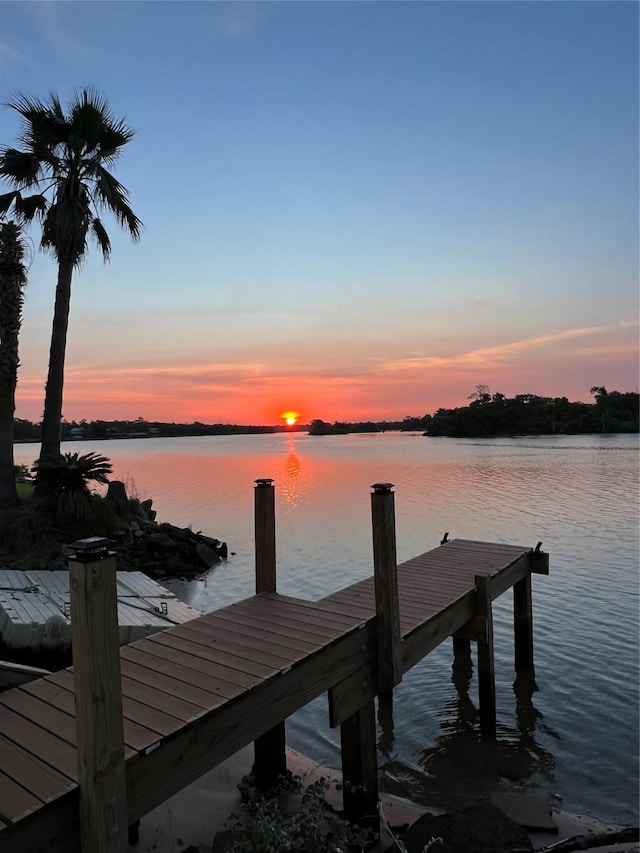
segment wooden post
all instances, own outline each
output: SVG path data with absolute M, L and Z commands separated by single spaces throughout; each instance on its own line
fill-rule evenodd
M 453 635 L 453 650 L 452 681 L 458 692 L 468 692 L 472 676 L 473 670 L 471 651 L 471 643 L 469 640 L 457 637 Z
M 378 779 L 375 710 L 374 700 L 370 700 L 341 725 L 341 753 L 343 784 L 343 806 L 345 818 L 351 822 L 368 827 L 378 834 L 380 825 L 378 811 Z
M 371 504 L 372 516 L 375 595 L 376 609 L 378 671 L 378 687 L 381 697 L 391 696 L 393 687 L 399 683 L 402 677 L 401 666 L 399 605 L 398 595 L 395 519 L 393 484 L 387 483 L 377 483 L 372 486 Z
M 532 591 L 531 582 L 531 573 L 528 574 L 513 586 L 515 667 L 516 671 L 523 669 L 533 669 L 534 664 L 533 649 Z
M 94 537 L 73 543 L 76 553 L 69 560 L 73 669 L 75 698 L 81 849 L 93 853 L 123 853 L 127 848 L 127 811 L 117 599 L 115 554 L 107 550 L 111 540 Z
M 485 621 L 485 630 L 479 638 L 477 644 L 480 726 L 483 734 L 495 736 L 496 728 L 496 704 L 492 615 L 492 606 L 490 584 L 490 575 L 475 575 L 475 583 L 477 590 L 476 614 Z
M 256 593 L 271 592 L 276 593 L 276 556 L 275 533 L 275 491 L 272 478 L 256 479 L 254 508 L 255 512 L 255 569 Z
M 272 478 L 257 479 L 254 492 L 255 528 L 255 572 L 256 594 L 267 593 L 276 593 L 275 492 Z M 286 757 L 286 735 L 285 724 L 283 720 L 254 741 L 254 765 L 253 770 L 256 786 L 261 792 L 276 786 L 280 778 L 287 774 Z

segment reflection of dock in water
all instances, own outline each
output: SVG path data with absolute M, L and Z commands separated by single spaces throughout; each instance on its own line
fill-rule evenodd
M 470 695 L 474 671 L 470 646 L 455 640 L 451 679 L 455 692 L 437 712 L 441 733 L 431 747 L 420 750 L 413 758 L 417 766 L 408 766 L 393 755 L 394 733 L 393 717 L 382 703 L 379 707 L 378 720 L 380 731 L 378 747 L 384 757 L 381 768 L 387 781 L 385 786 L 393 793 L 406 794 L 407 787 L 416 801 L 446 809 L 459 807 L 476 798 L 513 786 L 519 786 L 534 782 L 551 783 L 555 764 L 554 756 L 535 739 L 537 729 L 554 738 L 559 736 L 545 724 L 541 712 L 535 707 L 533 696 L 538 691 L 533 667 L 522 668 L 517 672 L 513 687 L 515 703 L 515 726 L 499 723 L 495 738 L 482 736 L 479 710 Z
M 378 781 L 375 698 L 390 716 L 393 690 L 406 672 L 452 635 L 459 653 L 467 655 L 470 641 L 478 648 L 479 728 L 468 700 L 469 662 L 456 662 L 457 712 L 433 750 L 421 756 L 430 773 L 440 749 L 450 758 L 459 737 L 468 737 L 473 748 L 490 754 L 497 742 L 492 609 L 492 600 L 513 587 L 516 667 L 520 672 L 533 665 L 531 572 L 548 573 L 548 558 L 537 548 L 457 539 L 396 566 L 394 496 L 389 483 L 375 484 L 372 499 L 374 575 L 315 602 L 284 596 L 276 588 L 274 483 L 270 479 L 255 481 L 256 595 L 124 647 L 118 648 L 115 558 L 106 548 L 82 550 L 70 562 L 74 666 L 0 694 L 0 848 L 3 853 L 68 853 L 124 850 L 127 827 L 248 743 L 255 742 L 255 777 L 259 788 L 269 787 L 286 770 L 285 719 L 322 693 L 328 693 L 331 725 L 341 729 L 344 810 L 348 818 L 377 823 Z M 529 739 L 536 709 L 523 697 L 519 714 Z

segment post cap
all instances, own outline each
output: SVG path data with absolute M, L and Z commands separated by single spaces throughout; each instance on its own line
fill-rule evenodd
M 269 486 L 274 482 L 274 480 L 270 478 L 259 478 L 255 480 L 255 482 L 256 486 L 260 487 L 264 487 Z
M 374 483 L 371 487 L 374 491 L 375 494 L 385 494 L 390 493 L 394 486 L 394 484 L 390 483 Z
M 109 546 L 115 544 L 114 540 L 106 537 L 100 537 L 96 536 L 74 541 L 69 547 L 75 551 L 74 558 L 82 562 L 92 562 L 104 559 L 109 555 Z

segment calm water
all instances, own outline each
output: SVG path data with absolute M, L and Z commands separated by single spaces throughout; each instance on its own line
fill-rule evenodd
M 427 803 L 437 796 L 452 804 L 488 790 L 518 786 L 555 795 L 560 808 L 621 823 L 638 822 L 638 557 L 638 437 L 617 435 L 483 440 L 428 439 L 416 434 L 392 434 L 313 437 L 302 434 L 115 441 L 75 444 L 73 450 L 95 450 L 112 458 L 115 476 L 141 498 L 152 497 L 158 518 L 227 540 L 232 556 L 201 581 L 177 584 L 177 593 L 205 612 L 253 593 L 253 480 L 270 476 L 276 483 L 279 591 L 313 600 L 371 574 L 370 485 L 381 480 L 395 483 L 398 559 L 406 559 L 438 545 L 443 535 L 534 546 L 539 540 L 551 556 L 551 576 L 533 576 L 536 682 L 514 690 L 511 596 L 508 592 L 494 604 L 499 739 L 493 747 L 479 740 L 476 681 L 463 671 L 452 676 L 450 643 L 445 643 L 405 676 L 395 695 L 394 728 L 380 720 L 379 757 L 388 788 Z M 328 728 L 326 698 L 319 699 L 289 720 L 287 737 L 291 745 L 330 766 L 339 766 L 338 734 Z M 16 462 L 32 462 L 34 446 L 17 446 Z

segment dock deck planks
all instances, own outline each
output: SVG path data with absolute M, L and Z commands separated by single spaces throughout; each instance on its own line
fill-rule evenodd
M 375 598 L 373 578 L 367 578 L 313 603 L 269 592 L 258 595 L 121 648 L 121 662 L 129 818 L 136 819 L 318 695 L 338 687 L 373 663 Z M 63 670 L 0 695 L 0 853 L 77 851 L 77 802 L 73 671 Z M 530 548 L 456 540 L 397 566 L 404 671 L 466 622 L 473 613 L 476 574 L 490 574 L 496 595 L 528 573 Z

